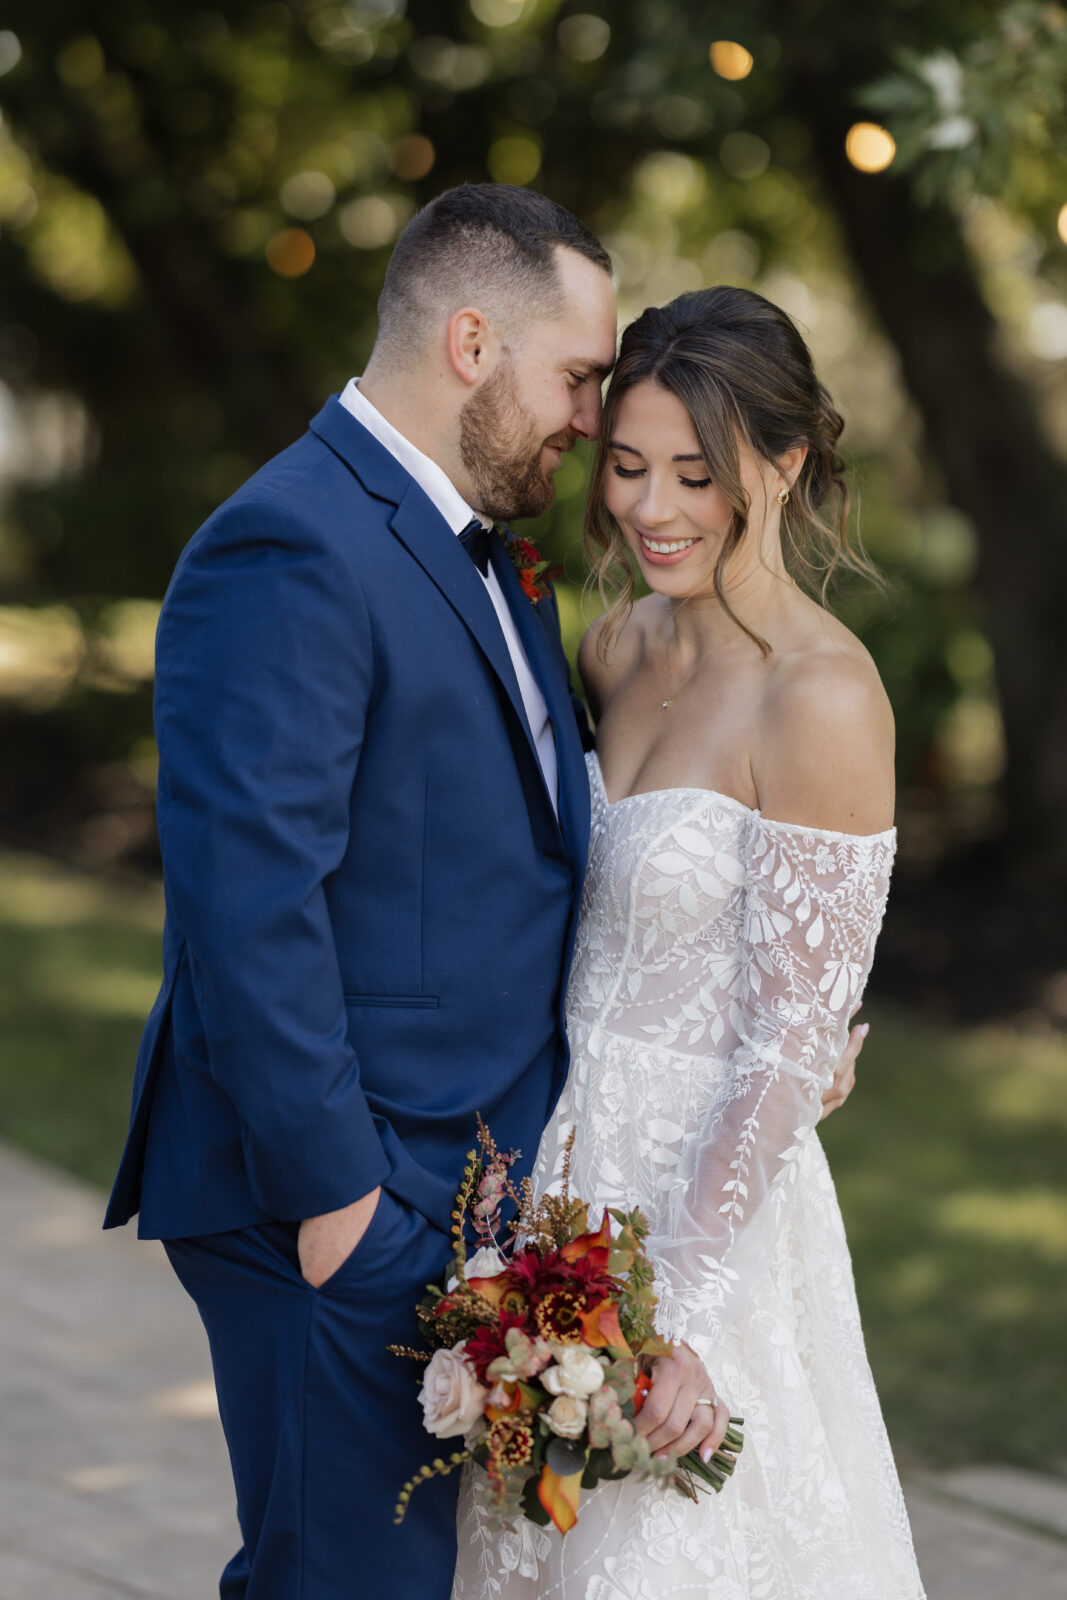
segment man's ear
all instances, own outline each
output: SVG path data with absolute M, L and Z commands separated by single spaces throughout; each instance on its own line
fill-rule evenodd
M 450 365 L 461 380 L 471 386 L 483 379 L 494 363 L 497 355 L 498 341 L 484 313 L 476 307 L 464 307 L 453 313 L 448 322 L 446 330 L 446 347 Z

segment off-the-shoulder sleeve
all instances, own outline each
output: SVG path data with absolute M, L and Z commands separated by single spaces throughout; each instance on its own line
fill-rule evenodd
M 743 951 L 730 1020 L 736 1040 L 698 1136 L 689 1142 L 678 1168 L 664 1227 L 649 1238 L 649 1252 L 657 1268 L 662 1331 L 679 1340 L 696 1333 L 714 1345 L 742 1310 L 769 1261 L 790 1202 L 800 1151 L 819 1119 L 822 1098 L 848 1036 L 849 1018 L 865 987 L 885 906 L 896 837 L 892 832 L 864 837 L 809 830 L 756 817 L 745 850 Z

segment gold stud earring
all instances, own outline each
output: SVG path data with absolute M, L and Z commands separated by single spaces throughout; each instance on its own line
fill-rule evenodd
M 790 498 L 790 491 L 788 487 L 784 486 L 779 490 L 777 497 L 777 503 L 783 507 L 787 504 Z

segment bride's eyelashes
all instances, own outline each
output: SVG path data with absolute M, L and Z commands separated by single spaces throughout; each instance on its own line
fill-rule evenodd
M 622 479 L 635 479 L 643 476 L 646 469 L 642 468 L 627 469 L 618 463 L 613 463 L 613 472 Z M 711 476 L 696 480 L 680 477 L 679 482 L 685 487 L 695 489 L 702 489 L 711 485 Z

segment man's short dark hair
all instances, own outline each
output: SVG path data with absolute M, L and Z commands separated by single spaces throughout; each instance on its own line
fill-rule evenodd
M 422 346 L 440 316 L 466 304 L 480 304 L 503 320 L 556 315 L 562 308 L 556 253 L 560 246 L 578 253 L 610 275 L 611 258 L 594 234 L 578 218 L 550 198 L 525 188 L 502 184 L 465 184 L 442 193 L 420 210 L 403 231 L 391 257 L 378 306 L 381 343 L 400 349 Z

